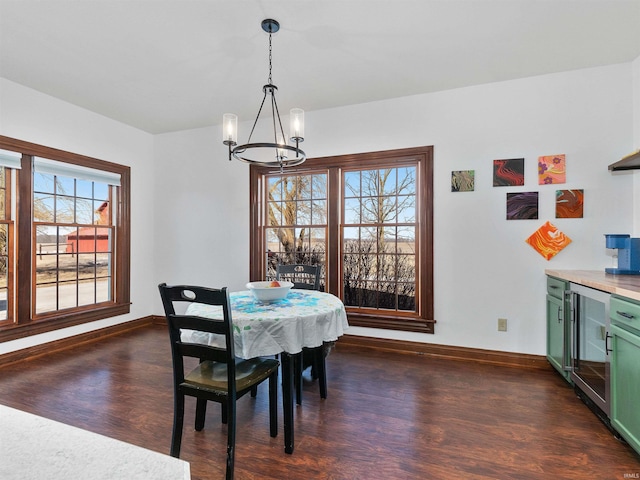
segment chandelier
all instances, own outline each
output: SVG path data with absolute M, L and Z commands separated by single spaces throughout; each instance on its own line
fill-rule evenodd
M 297 108 L 290 109 L 290 140 L 295 146 L 288 144 L 285 140 L 285 136 L 275 96 L 277 88 L 272 81 L 272 34 L 278 32 L 280 25 L 275 19 L 264 19 L 261 24 L 263 30 L 269 34 L 269 70 L 268 83 L 263 86 L 263 98 L 246 144 L 237 145 L 237 118 L 235 114 L 227 113 L 223 114 L 223 143 L 229 147 L 229 161 L 233 158 L 247 163 L 271 167 L 287 167 L 299 165 L 306 160 L 306 153 L 299 148 L 299 144 L 304 141 L 304 110 Z M 271 120 L 273 132 L 273 138 L 271 142 L 252 142 L 252 137 L 265 103 L 271 104 Z

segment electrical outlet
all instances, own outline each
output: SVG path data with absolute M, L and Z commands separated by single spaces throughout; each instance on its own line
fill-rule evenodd
M 498 318 L 498 331 L 506 332 L 507 330 L 507 319 L 505 318 Z

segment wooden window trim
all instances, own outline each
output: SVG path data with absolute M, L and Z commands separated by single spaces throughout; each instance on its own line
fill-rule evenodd
M 131 183 L 130 167 L 106 161 L 11 138 L 0 135 L 0 148 L 23 153 L 21 170 L 17 171 L 17 180 L 16 244 L 17 252 L 15 270 L 16 300 L 14 322 L 0 327 L 0 342 L 26 337 L 129 313 L 130 309 L 130 192 Z M 31 313 L 32 297 L 32 201 L 23 201 L 32 197 L 32 163 L 30 159 L 34 156 L 41 157 L 72 164 L 120 174 L 120 195 L 117 203 L 111 207 L 117 209 L 118 228 L 114 249 L 116 295 L 113 302 L 82 307 L 68 311 L 64 310 L 35 319 Z
M 418 230 L 420 237 L 420 250 L 417 261 L 420 262 L 417 289 L 420 293 L 418 299 L 418 316 L 399 314 L 387 316 L 381 313 L 373 315 L 369 313 L 348 308 L 349 325 L 426 333 L 434 333 L 433 256 L 433 146 L 412 148 L 315 158 L 309 160 L 297 167 L 288 167 L 286 172 L 298 175 L 324 171 L 328 172 L 328 198 L 341 198 L 341 170 L 369 168 L 374 168 L 378 165 L 391 166 L 404 163 L 411 159 L 418 162 L 420 179 L 418 183 L 419 213 Z M 250 165 L 250 280 L 255 281 L 265 278 L 263 260 L 265 255 L 263 237 L 265 224 L 263 198 L 263 175 L 279 173 L 279 168 Z M 328 292 L 340 297 L 339 260 L 339 227 L 340 209 L 339 202 L 329 202 L 327 214 L 327 245 L 326 288 Z

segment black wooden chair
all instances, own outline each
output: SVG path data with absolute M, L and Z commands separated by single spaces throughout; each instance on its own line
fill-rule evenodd
M 175 457 L 179 457 L 181 444 L 184 416 L 185 396 L 196 397 L 195 431 L 201 431 L 204 427 L 207 401 L 214 401 L 220 403 L 222 408 L 222 422 L 227 424 L 227 446 L 226 479 L 233 479 L 236 423 L 236 401 L 264 381 L 269 379 L 270 436 L 277 437 L 277 381 L 279 362 L 274 359 L 258 359 L 244 360 L 234 357 L 233 326 L 227 288 L 215 289 L 188 285 L 170 286 L 163 284 L 158 285 L 168 323 L 172 354 L 174 389 L 174 418 L 170 454 Z M 183 342 L 181 338 L 181 329 L 195 330 L 215 334 L 224 335 L 226 348 Z M 183 303 L 187 305 L 194 303 L 221 306 L 224 319 L 218 320 L 185 314 L 178 314 L 175 307 L 179 306 L 181 311 L 185 310 Z M 185 356 L 199 359 L 197 367 L 185 375 Z
M 324 345 L 313 348 L 304 348 L 300 355 L 295 360 L 294 367 L 294 371 L 296 383 L 296 398 L 297 404 L 301 404 L 302 396 L 302 375 L 304 370 L 310 366 L 312 379 L 319 379 L 320 394 L 323 399 L 327 398 L 326 366 L 325 359 L 327 349 Z M 320 265 L 279 265 L 276 266 L 276 280 L 291 281 L 294 289 L 320 290 Z

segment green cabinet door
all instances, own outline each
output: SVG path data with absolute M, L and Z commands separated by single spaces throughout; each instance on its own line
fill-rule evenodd
M 615 325 L 611 325 L 612 346 L 611 361 L 611 424 L 629 444 L 635 450 L 640 453 L 640 411 L 638 407 L 640 399 L 640 336 Z
M 568 338 L 566 331 L 565 305 L 563 300 L 551 295 L 546 295 L 546 302 L 547 334 L 547 358 L 550 363 L 568 382 L 570 373 L 564 370 L 568 353 Z

